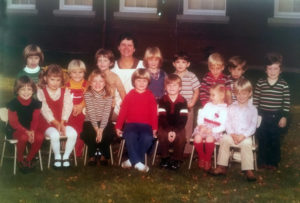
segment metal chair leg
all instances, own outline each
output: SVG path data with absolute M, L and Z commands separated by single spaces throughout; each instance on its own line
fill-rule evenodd
M 52 146 L 50 141 L 49 151 L 48 160 L 48 170 L 50 168 L 51 156 L 52 150 Z
M 16 174 L 16 167 L 17 153 L 17 147 L 15 143 L 14 146 L 14 167 L 13 172 L 15 176 Z
M 190 171 L 191 167 L 191 166 L 194 154 L 195 148 L 195 147 L 196 146 L 192 145 L 192 149 L 189 162 L 188 168 Z
M 38 153 L 40 165 L 40 170 L 43 171 L 43 166 L 42 161 L 41 150 L 39 150 Z
M 87 145 L 84 145 L 84 166 L 86 166 L 87 159 L 88 147 Z
M 158 139 L 157 139 L 155 143 L 155 147 L 152 160 L 152 165 L 154 165 L 157 152 L 159 142 Z
M 114 163 L 114 161 L 113 154 L 112 145 L 109 146 L 110 152 L 111 165 L 115 164 Z
M 217 146 L 215 146 L 214 151 L 214 168 L 218 167 L 217 166 Z
M 75 147 L 74 146 L 73 152 L 75 165 L 77 168 L 77 160 Z
M 6 141 L 4 141 L 2 151 L 1 158 L 0 167 L 2 167 L 3 163 L 4 155 L 6 147 Z
M 145 166 L 149 165 L 148 164 L 148 157 L 146 152 L 144 156 L 146 156 L 144 158 L 145 162 Z
M 121 161 L 123 153 L 125 143 L 125 139 L 122 139 L 120 144 L 119 153 L 120 151 L 119 156 L 118 165 L 121 165 Z

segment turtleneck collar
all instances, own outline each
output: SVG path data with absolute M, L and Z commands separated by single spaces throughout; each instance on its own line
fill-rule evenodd
M 31 103 L 32 99 L 33 98 L 31 98 L 27 100 L 22 99 L 20 96 L 17 96 L 18 101 L 22 104 L 22 105 L 27 106 Z
M 34 68 L 30 68 L 26 66 L 24 69 L 25 72 L 28 73 L 32 74 L 37 73 L 40 71 L 40 66 L 38 66 Z

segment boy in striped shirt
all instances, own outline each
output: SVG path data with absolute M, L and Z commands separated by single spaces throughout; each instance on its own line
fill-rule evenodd
M 260 167 L 270 169 L 276 169 L 280 160 L 280 128 L 285 128 L 287 123 L 287 119 L 290 109 L 290 93 L 288 84 L 285 80 L 280 77 L 282 62 L 282 56 L 277 53 L 268 53 L 265 60 L 267 78 L 262 78 L 257 82 L 254 94 L 254 105 L 257 106 L 259 116 L 261 116 L 262 120 L 260 127 L 258 131 L 259 151 L 258 156 L 258 160 Z

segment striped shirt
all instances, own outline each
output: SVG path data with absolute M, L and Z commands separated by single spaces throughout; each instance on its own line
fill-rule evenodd
M 290 110 L 290 94 L 289 87 L 287 83 L 284 79 L 280 78 L 279 78 L 275 84 L 271 85 L 268 83 L 267 79 L 259 79 L 256 85 L 254 93 L 254 98 L 253 102 L 256 107 L 257 107 L 259 111 L 263 110 L 264 111 L 281 111 L 285 118 L 288 114 Z
M 104 91 L 98 93 L 92 90 L 91 91 L 87 91 L 84 95 L 85 103 L 86 101 L 86 114 L 85 121 L 90 121 L 95 129 L 96 128 L 98 127 L 98 122 L 100 122 L 100 128 L 103 129 L 106 127 L 110 114 L 112 106 L 112 97 L 104 97 L 105 93 Z
M 211 72 L 208 72 L 203 78 L 201 83 L 200 94 L 200 100 L 203 107 L 209 100 L 210 90 L 210 89 L 213 85 L 220 84 L 224 84 L 226 88 L 226 90 L 231 90 L 231 81 L 227 78 L 229 77 L 221 73 L 218 78 L 214 78 Z
M 186 71 L 183 76 L 178 75 L 181 77 L 182 83 L 182 88 L 180 92 L 180 96 L 181 95 L 188 101 L 186 102 L 190 102 L 193 96 L 195 90 L 199 88 L 200 87 L 200 83 L 198 79 L 195 74 L 189 71 Z

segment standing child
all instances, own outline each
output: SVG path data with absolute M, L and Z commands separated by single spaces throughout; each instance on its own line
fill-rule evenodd
M 232 97 L 232 102 L 236 101 L 237 100 L 236 95 L 236 91 L 234 85 L 237 80 L 241 78 L 244 78 L 243 74 L 244 74 L 247 69 L 246 63 L 247 64 L 246 60 L 244 59 L 240 56 L 232 56 L 228 61 L 228 69 L 230 73 L 229 77 L 227 78 L 229 79 L 231 83 Z
M 243 78 L 239 78 L 235 84 L 236 91 L 237 101 L 230 105 L 228 109 L 228 115 L 226 125 L 226 134 L 220 141 L 220 146 L 218 156 L 218 167 L 213 171 L 213 175 L 225 175 L 230 155 L 230 146 L 234 144 L 239 146 L 241 151 L 241 168 L 245 173 L 248 181 L 255 181 L 256 179 L 253 173 L 254 166 L 253 162 L 252 141 L 252 137 L 255 132 L 257 124 L 257 116 L 258 118 L 257 110 L 250 100 L 252 93 L 252 86 L 249 80 Z
M 268 53 L 265 60 L 267 78 L 259 79 L 256 85 L 254 93 L 254 97 L 253 101 L 255 106 L 257 106 L 259 115 L 262 119 L 260 127 L 258 130 L 258 139 L 259 143 L 258 156 L 258 162 L 261 167 L 265 167 L 269 169 L 276 169 L 280 161 L 280 129 L 286 127 L 287 122 L 287 118 L 289 114 L 290 108 L 290 93 L 288 83 L 279 76 L 282 70 L 282 56 L 277 53 Z
M 105 74 L 100 71 L 101 70 L 95 69 L 90 75 L 88 80 L 90 84 L 88 91 L 84 94 L 84 98 L 86 103 L 86 116 L 81 137 L 84 140 L 88 147 L 89 165 L 96 165 L 97 161 L 95 155 L 97 148 L 101 154 L 100 163 L 107 166 L 107 160 L 110 158 L 109 147 L 114 137 L 112 133 L 113 129 L 112 124 L 109 120 L 111 110 L 112 102 L 112 93 L 110 88 L 105 78 Z
M 200 100 L 203 107 L 204 107 L 207 102 L 209 102 L 209 98 L 210 88 L 214 85 L 218 84 L 222 84 L 225 86 L 226 90 L 226 95 L 225 100 L 227 104 L 232 104 L 231 85 L 230 81 L 227 76 L 223 74 L 223 71 L 225 66 L 225 62 L 221 54 L 217 53 L 214 53 L 209 56 L 208 61 L 208 65 L 209 71 L 203 78 L 201 83 L 200 96 Z
M 26 46 L 23 52 L 24 58 L 26 62 L 26 66 L 17 74 L 17 78 L 22 76 L 25 75 L 29 77 L 37 84 L 39 80 L 39 76 L 41 69 L 39 65 L 43 62 L 44 58 L 44 55 L 42 51 L 39 46 L 32 44 Z
M 8 134 L 9 138 L 13 137 L 13 138 L 18 140 L 17 147 L 17 158 L 18 166 L 22 169 L 27 169 L 32 167 L 32 160 L 40 148 L 44 138 L 43 134 L 37 131 L 37 127 L 39 119 L 41 106 L 42 106 L 41 102 L 40 102 L 32 97 L 36 90 L 36 86 L 34 82 L 27 76 L 20 76 L 16 81 L 14 87 L 14 92 L 17 97 L 10 101 L 7 106 L 8 108 L 8 116 L 9 122 L 7 128 L 9 133 Z M 26 159 L 23 158 L 24 151 L 26 147 L 27 142 L 31 143 L 31 147 Z
M 165 88 L 167 92 L 167 95 L 164 95 L 159 101 L 159 110 L 158 108 L 159 116 L 159 122 L 158 136 L 161 152 L 161 159 L 160 166 L 163 168 L 167 168 L 171 169 L 176 170 L 180 167 L 180 161 L 182 161 L 186 140 L 185 131 L 185 127 L 187 119 L 188 110 L 186 101 L 179 93 L 181 90 L 182 82 L 180 77 L 175 74 L 171 74 L 165 78 Z M 174 151 L 170 156 L 169 150 L 171 144 Z
M 77 138 L 77 133 L 75 129 L 68 124 L 68 121 L 73 109 L 73 105 L 71 93 L 68 89 L 62 88 L 64 84 L 64 74 L 62 69 L 59 65 L 51 64 L 47 68 L 42 75 L 40 83 L 42 89 L 38 89 L 37 96 L 40 101 L 42 101 L 42 107 L 41 111 L 42 115 L 42 119 L 40 121 L 41 128 L 44 134 L 50 138 L 51 145 L 55 156 L 54 166 L 55 168 L 64 167 L 70 167 L 69 156 L 73 149 Z M 67 138 L 65 149 L 63 156 L 61 156 L 60 151 L 60 136 L 66 136 Z
M 199 91 L 200 83 L 198 79 L 195 74 L 187 70 L 190 65 L 190 59 L 186 52 L 180 52 L 176 54 L 175 53 L 173 60 L 173 65 L 176 70 L 175 69 L 175 74 L 176 74 L 181 77 L 182 83 L 182 88 L 180 92 L 181 95 L 187 100 L 188 110 L 189 110 L 188 115 L 188 119 L 185 127 L 186 133 L 186 140 L 190 140 L 193 131 L 194 117 L 194 107 L 196 103 L 199 96 Z M 192 148 L 190 144 L 186 142 L 184 153 L 188 154 L 191 153 Z
M 70 80 L 66 83 L 66 87 L 70 90 L 73 101 L 73 109 L 69 119 L 69 125 L 73 127 L 77 132 L 79 136 L 82 131 L 83 124 L 85 116 L 84 117 L 83 110 L 85 106 L 84 97 L 84 92 L 86 91 L 87 87 L 87 82 L 84 78 L 85 73 L 86 71 L 86 67 L 83 61 L 76 59 L 70 61 L 68 65 L 68 71 L 70 78 Z M 82 156 L 82 155 L 84 144 L 83 140 L 78 136 L 77 136 L 77 140 L 75 146 L 76 156 L 78 157 Z
M 112 90 L 112 94 L 113 98 L 115 98 L 114 96 L 123 100 L 126 94 L 126 92 L 122 82 L 118 75 L 110 70 L 114 65 L 114 56 L 111 50 L 100 49 L 96 52 L 95 57 L 95 59 L 98 69 L 105 74 L 106 78 L 106 81 Z M 111 120 L 116 121 L 117 116 L 118 115 L 114 113 Z M 114 107 L 116 103 L 115 99 L 112 106 Z
M 143 172 L 149 172 L 149 167 L 143 164 L 144 160 L 144 156 L 151 146 L 153 141 L 153 138 L 156 134 L 158 125 L 157 120 L 157 105 L 153 94 L 147 88 L 150 81 L 150 75 L 148 71 L 144 69 L 137 69 L 132 76 L 132 85 L 135 87 L 125 97 L 122 103 L 119 116 L 116 125 L 116 131 L 118 136 L 122 136 L 122 133 L 125 140 L 127 150 L 129 155 L 129 159 L 123 162 L 121 166 L 124 168 L 130 168 L 132 165 L 136 169 Z
M 214 142 L 219 140 L 222 136 L 222 134 L 225 129 L 225 124 L 227 117 L 227 105 L 225 102 L 225 98 L 226 90 L 224 85 L 218 84 L 210 87 L 210 100 L 199 113 L 197 121 L 198 126 L 195 128 L 194 135 L 194 145 L 198 153 L 199 163 L 198 162 L 199 167 L 203 169 L 208 172 L 211 167 L 211 157 L 215 146 Z
M 161 68 L 163 61 L 162 55 L 160 49 L 157 47 L 148 47 L 145 52 L 144 58 L 143 61 L 144 67 L 149 71 L 151 78 L 150 84 L 149 84 L 148 88 L 154 95 L 157 102 L 164 94 L 164 82 L 166 75 L 166 74 Z

